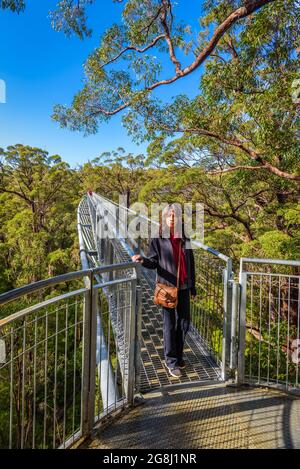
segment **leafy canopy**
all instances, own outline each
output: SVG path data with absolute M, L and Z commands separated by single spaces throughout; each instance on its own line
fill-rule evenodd
M 150 160 L 169 158 L 170 138 L 174 160 L 181 150 L 203 153 L 202 163 L 208 163 L 208 170 L 231 171 L 241 167 L 248 170 L 268 172 L 289 180 L 300 180 L 298 160 L 299 144 L 299 104 L 293 97 L 293 86 L 299 75 L 300 4 L 298 0 L 244 1 L 221 0 L 203 2 L 203 15 L 199 18 L 200 30 L 195 36 L 190 25 L 175 16 L 175 2 L 164 0 L 147 0 L 143 2 L 129 0 L 123 4 L 122 23 L 112 25 L 101 38 L 100 44 L 87 59 L 85 66 L 86 79 L 83 89 L 76 94 L 70 107 L 59 105 L 55 107 L 53 117 L 64 127 L 83 131 L 88 134 L 98 132 L 99 124 L 109 120 L 116 114 L 123 112 L 123 123 L 135 141 L 150 140 Z M 192 73 L 199 73 L 199 68 L 204 63 L 205 68 L 201 76 L 198 94 L 193 100 L 184 95 L 179 95 L 169 102 L 163 104 L 154 93 L 157 88 L 168 86 Z M 169 76 L 169 67 L 165 65 L 168 60 L 174 69 L 174 76 Z M 178 134 L 183 134 L 182 138 L 178 141 Z

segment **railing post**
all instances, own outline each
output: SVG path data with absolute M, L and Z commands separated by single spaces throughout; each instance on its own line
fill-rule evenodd
M 136 324 L 136 314 L 137 292 L 137 278 L 132 278 L 131 285 L 131 305 L 129 313 L 128 332 L 128 369 L 126 387 L 126 393 L 128 404 L 134 404 L 134 396 L 135 374 L 135 354 Z
M 237 368 L 237 358 L 238 348 L 237 325 L 238 315 L 240 303 L 240 285 L 237 281 L 233 281 L 232 286 L 232 307 L 231 330 L 231 337 L 230 360 L 230 369 L 236 372 Z
M 97 290 L 94 291 L 93 286 L 93 269 L 91 269 L 89 279 L 89 290 L 85 293 L 83 319 L 83 345 L 82 368 L 82 386 L 81 409 L 81 431 L 83 436 L 87 436 L 94 426 L 95 404 L 95 380 L 96 358 L 96 337 L 97 331 L 96 312 Z
M 238 338 L 238 356 L 237 379 L 237 384 L 244 384 L 245 366 L 245 356 L 246 334 L 246 303 L 247 281 L 247 272 L 240 272 L 239 282 L 240 282 L 241 293 L 241 297 L 239 311 Z
M 112 240 L 110 239 L 108 239 L 108 243 L 107 248 L 108 252 L 107 255 L 107 259 L 108 265 L 112 265 L 113 263 L 113 249 Z M 113 271 L 110 271 L 108 275 L 108 279 L 109 281 L 113 280 L 113 276 L 114 277 Z
M 232 299 L 232 264 L 230 259 L 228 259 L 226 268 L 223 271 L 223 286 L 224 290 L 223 303 L 224 312 L 223 325 L 223 330 L 222 353 L 222 371 L 221 369 L 222 378 L 225 382 L 228 378 L 228 369 L 230 361 L 231 335 L 231 321 Z
M 135 365 L 135 386 L 136 394 L 140 392 L 141 356 L 141 340 L 142 318 L 141 297 L 142 293 L 141 288 L 141 265 L 137 264 L 137 290 L 136 301 L 135 316 L 136 320 L 135 331 L 135 355 L 134 359 Z

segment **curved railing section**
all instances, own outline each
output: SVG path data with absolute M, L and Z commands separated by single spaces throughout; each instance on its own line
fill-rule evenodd
M 135 263 L 125 263 L 70 273 L 31 284 L 0 295 L 0 415 L 1 419 L 0 434 L 0 448 L 65 448 L 70 446 L 79 438 L 88 434 L 97 422 L 115 410 L 133 403 L 135 388 L 135 328 L 137 311 L 136 290 L 137 276 Z M 115 303 L 121 304 L 126 312 L 126 325 L 122 336 L 114 337 L 110 319 L 110 306 Z M 104 334 L 98 335 L 103 344 L 97 342 L 97 318 L 99 314 Z M 119 347 L 127 351 L 127 360 L 120 360 Z M 110 275 L 110 281 L 98 283 L 96 278 Z M 102 364 L 109 360 L 110 368 Z M 99 359 L 104 350 L 105 360 Z M 102 381 L 106 382 L 106 389 L 103 388 Z

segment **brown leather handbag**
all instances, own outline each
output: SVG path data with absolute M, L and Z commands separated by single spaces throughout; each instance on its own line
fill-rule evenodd
M 179 275 L 181 255 L 182 245 L 180 241 L 179 252 L 179 257 L 177 273 L 177 283 L 176 287 L 163 284 L 164 283 L 157 282 L 155 287 L 154 294 L 154 298 L 153 300 L 155 304 L 163 306 L 167 308 L 174 308 L 177 306 L 178 302 L 179 279 Z

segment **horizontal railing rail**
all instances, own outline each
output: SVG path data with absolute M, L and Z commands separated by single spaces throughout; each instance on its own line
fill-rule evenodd
M 261 258 L 263 259 L 257 258 L 241 258 L 240 261 L 240 271 L 244 271 L 244 266 L 246 263 L 255 264 L 269 264 L 287 266 L 293 266 L 300 267 L 300 260 L 291 260 L 273 259 Z
M 240 297 L 239 326 L 239 333 L 238 371 L 237 378 L 239 383 L 248 383 L 276 387 L 296 394 L 300 393 L 299 373 L 300 359 L 300 260 L 242 258 L 240 264 L 240 273 L 239 280 L 241 292 Z
M 33 293 L 45 288 L 56 285 L 60 283 L 82 278 L 84 276 L 89 276 L 91 271 L 90 269 L 86 270 L 71 272 L 54 277 L 32 283 L 9 291 L 2 294 L 0 294 L 0 306 L 10 301 L 12 301 L 27 294 Z
M 70 446 L 77 438 L 88 435 L 95 423 L 120 407 L 132 404 L 135 391 L 135 327 L 138 308 L 136 292 L 138 265 L 129 262 L 74 272 L 30 284 L 0 295 L 0 448 L 62 448 Z M 112 312 L 118 316 L 119 330 L 118 338 L 113 333 L 111 323 Z M 99 274 L 109 274 L 113 280 L 100 283 L 96 280 Z M 102 333 L 97 336 L 97 318 L 102 326 Z M 88 279 L 84 287 L 79 288 L 84 279 Z M 106 382 L 105 394 L 101 387 Z M 121 345 L 124 354 L 118 353 Z M 128 278 L 128 268 L 132 272 Z

